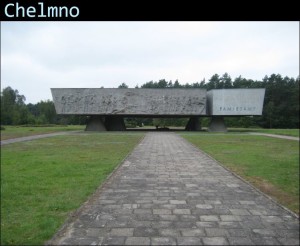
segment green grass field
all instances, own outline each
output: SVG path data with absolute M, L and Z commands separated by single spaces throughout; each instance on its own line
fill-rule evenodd
M 73 135 L 60 136 L 1 146 L 1 245 L 39 245 L 51 238 L 60 227 L 71 212 L 78 208 L 97 188 L 143 137 L 142 133 L 81 133 Z
M 37 127 L 17 126 L 4 126 L 5 130 L 1 130 L 1 140 L 11 139 L 16 138 L 30 136 L 34 135 L 50 133 L 62 131 L 67 131 L 84 130 L 85 126 L 81 125 L 77 125 L 73 126 L 69 125 L 70 126 L 43 126 Z
M 260 136 L 256 136 L 237 134 L 212 134 L 190 133 L 182 133 L 181 135 L 196 146 L 210 155 L 227 167 L 255 185 L 264 192 L 268 194 L 293 211 L 299 214 L 299 142 L 297 141 Z

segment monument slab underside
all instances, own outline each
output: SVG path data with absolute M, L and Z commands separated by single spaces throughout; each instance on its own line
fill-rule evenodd
M 70 115 L 100 115 L 104 116 L 111 115 L 134 116 L 155 116 L 195 116 L 206 115 L 206 90 L 200 89 L 129 89 L 75 88 L 52 88 L 51 90 L 57 114 Z

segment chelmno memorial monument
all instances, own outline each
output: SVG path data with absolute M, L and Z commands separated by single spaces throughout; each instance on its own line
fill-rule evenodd
M 207 92 L 205 89 L 124 89 L 119 88 L 115 89 L 101 88 L 52 88 L 51 90 L 54 103 L 57 114 L 66 115 L 85 115 L 90 117 L 86 127 L 87 131 L 115 131 L 126 130 L 124 122 L 124 117 L 145 117 L 149 118 L 168 117 L 184 117 L 189 118 L 186 128 L 188 130 L 196 131 L 201 129 L 199 117 L 204 117 L 211 116 L 212 119 L 209 128 L 210 131 L 227 131 L 226 127 L 224 123 L 224 116 L 238 116 L 261 115 L 262 113 L 265 89 L 215 89 Z

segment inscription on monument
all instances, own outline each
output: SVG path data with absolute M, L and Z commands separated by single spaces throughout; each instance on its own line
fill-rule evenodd
M 157 89 L 79 89 L 68 89 L 61 88 L 59 89 L 51 89 L 57 113 L 60 114 L 82 114 L 91 115 L 95 114 L 100 115 L 180 115 L 204 115 L 206 112 L 206 90 L 198 89 L 165 89 L 161 90 Z
M 234 112 L 241 112 L 245 111 L 243 112 L 255 111 L 256 107 L 252 107 L 250 106 L 247 107 L 243 106 L 245 107 L 241 106 L 242 107 L 229 106 L 223 107 L 225 106 L 221 106 L 220 108 L 219 106 L 219 111 Z

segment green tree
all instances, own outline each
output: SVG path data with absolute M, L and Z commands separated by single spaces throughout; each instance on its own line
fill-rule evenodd
M 182 88 L 182 86 L 178 81 L 177 79 L 174 83 L 173 88 Z
M 55 107 L 53 102 L 49 100 L 45 101 L 40 101 L 36 106 L 39 113 L 38 113 L 40 117 L 42 117 L 43 120 L 40 121 L 44 124 L 55 124 L 56 122 L 56 114 Z
M 263 116 L 260 119 L 260 125 L 264 127 L 271 128 L 299 128 L 299 76 L 296 80 L 292 78 L 286 77 L 283 78 L 280 74 L 271 74 L 273 75 L 263 77 L 262 85 L 266 88 Z
M 207 86 L 207 90 L 216 89 L 220 88 L 220 78 L 218 74 L 214 74 L 216 75 L 213 75 L 209 81 L 206 86 Z
M 1 125 L 9 125 L 26 124 L 28 120 L 29 115 L 29 111 L 27 109 L 25 105 L 25 101 L 26 99 L 24 95 L 20 95 L 18 91 L 13 89 L 9 86 L 2 90 L 1 97 Z
M 231 77 L 227 74 L 229 73 L 225 73 L 220 79 L 220 88 L 232 88 L 232 82 Z
M 117 87 L 119 88 L 129 88 L 127 84 L 123 82 L 122 84 Z

